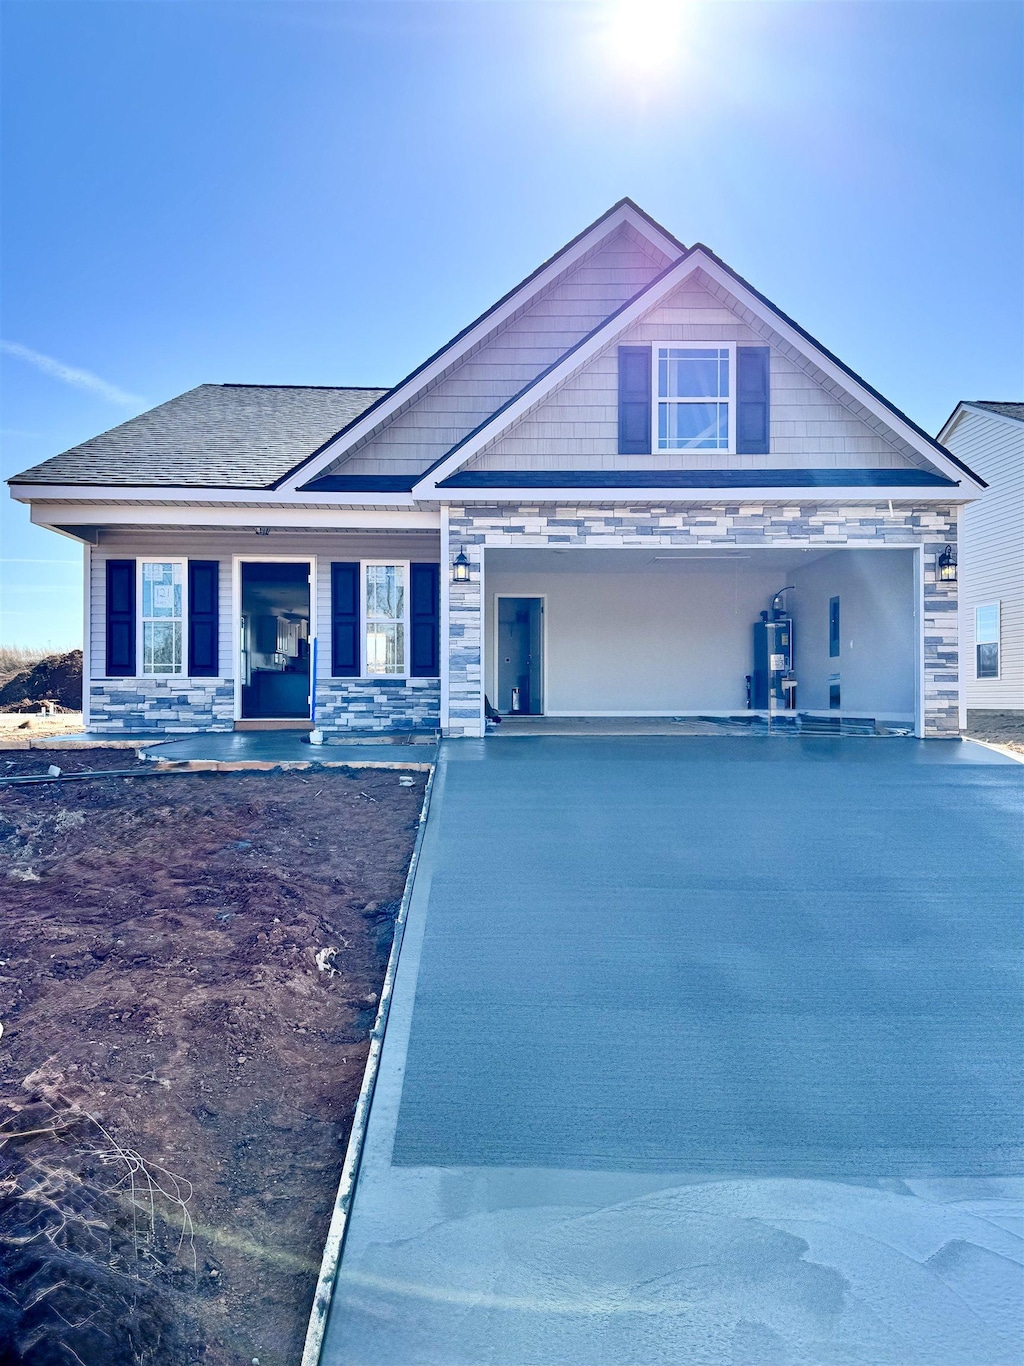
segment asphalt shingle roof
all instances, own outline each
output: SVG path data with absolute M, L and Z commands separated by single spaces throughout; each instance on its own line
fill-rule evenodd
M 13 477 L 14 484 L 48 484 L 262 488 L 271 486 L 325 444 L 385 393 L 387 389 L 203 384 Z
M 1024 421 L 1024 402 L 984 401 L 976 400 L 971 402 L 973 406 L 985 409 L 1006 417 Z

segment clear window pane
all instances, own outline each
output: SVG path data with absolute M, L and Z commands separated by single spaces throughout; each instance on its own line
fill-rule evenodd
M 144 618 L 180 618 L 182 614 L 182 567 L 180 563 L 142 562 L 142 614 Z
M 374 622 L 368 624 L 366 634 L 366 671 L 368 675 L 404 674 L 404 626 L 399 622 Z
M 975 639 L 978 644 L 998 643 L 999 635 L 999 604 L 991 604 L 982 606 L 976 607 L 976 624 Z
M 728 450 L 728 405 L 724 403 L 667 403 L 659 405 L 659 449 L 673 449 Z
M 182 667 L 182 626 L 180 621 L 148 621 L 143 624 L 143 671 L 148 674 L 180 674 Z
M 689 349 L 667 348 L 659 351 L 659 396 L 669 398 L 723 398 L 729 395 L 728 350 L 718 349 Z
M 366 565 L 366 618 L 383 618 L 391 620 L 401 620 L 404 615 L 404 567 L 389 565 Z

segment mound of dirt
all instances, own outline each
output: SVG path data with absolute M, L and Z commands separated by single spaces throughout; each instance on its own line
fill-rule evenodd
M 37 710 L 42 702 L 50 703 L 61 709 L 76 712 L 82 710 L 82 650 L 74 650 L 65 654 L 50 656 L 38 662 L 31 668 L 18 673 L 0 688 L 0 712 L 18 712 L 28 710 Z

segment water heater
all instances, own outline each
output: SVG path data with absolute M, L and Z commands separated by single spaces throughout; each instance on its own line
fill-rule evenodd
M 758 710 L 791 710 L 795 708 L 794 638 L 792 617 L 778 605 L 785 588 L 773 597 L 770 608 L 760 613 L 760 620 L 754 624 L 754 666 L 751 685 L 751 708 Z

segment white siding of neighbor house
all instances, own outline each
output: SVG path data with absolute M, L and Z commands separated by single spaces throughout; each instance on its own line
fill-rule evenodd
M 717 452 L 670 452 L 625 457 L 618 455 L 618 345 L 645 343 L 660 345 L 734 343 L 760 346 L 766 339 L 695 278 L 690 278 L 494 442 L 466 468 L 481 469 L 613 469 L 625 466 L 640 469 L 873 468 L 921 468 L 925 461 L 869 424 L 813 373 L 775 345 L 771 350 L 771 453 L 767 455 L 728 455 Z
M 991 486 L 975 502 L 961 509 L 958 577 L 961 587 L 962 677 L 966 685 L 968 709 L 1024 710 L 1024 423 L 967 408 L 945 444 Z M 988 680 L 976 678 L 975 607 L 996 602 L 1001 603 L 1000 678 Z
M 106 532 L 91 555 L 90 606 L 91 611 L 90 676 L 93 680 L 105 678 L 106 559 L 154 560 L 179 558 L 219 561 L 219 618 L 220 678 L 233 679 L 237 670 L 232 629 L 233 557 L 276 558 L 315 556 L 317 563 L 316 602 L 316 628 L 318 639 L 318 678 L 330 678 L 331 640 L 330 566 L 332 562 L 392 558 L 396 560 L 439 561 L 440 538 L 420 533 L 388 534 L 275 533 L 270 537 L 258 537 L 255 533 L 142 531 Z
M 411 474 L 423 471 L 650 281 L 669 261 L 629 228 L 618 230 L 493 333 L 395 417 L 324 473 Z

